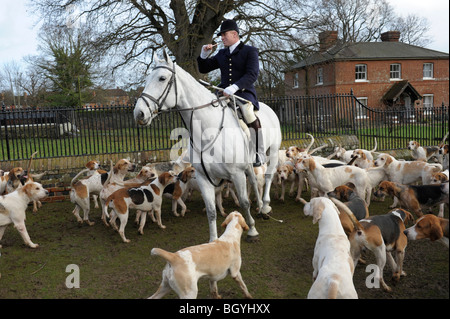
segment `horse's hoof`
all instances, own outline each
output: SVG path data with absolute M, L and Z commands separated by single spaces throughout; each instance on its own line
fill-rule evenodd
M 262 214 L 268 214 L 272 211 L 272 207 L 268 205 L 264 206 L 262 210 Z
M 259 241 L 259 236 L 257 235 L 255 236 L 251 236 L 247 235 L 246 240 L 246 241 L 250 243 L 254 243 Z

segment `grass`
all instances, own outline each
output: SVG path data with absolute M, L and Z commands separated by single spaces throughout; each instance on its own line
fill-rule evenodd
M 128 244 L 123 243 L 118 233 L 102 225 L 100 209 L 92 209 L 90 216 L 96 222 L 94 226 L 78 225 L 72 213 L 73 204 L 69 202 L 47 203 L 35 214 L 28 211 L 26 225 L 32 241 L 41 245 L 36 250 L 25 246 L 19 234 L 12 226 L 8 227 L 3 237 L 0 261 L 0 298 L 27 299 L 82 299 L 86 298 L 111 299 L 139 299 L 146 298 L 153 294 L 159 285 L 165 261 L 156 256 L 150 256 L 150 250 L 155 246 L 171 251 L 207 242 L 209 234 L 206 216 L 202 209 L 204 205 L 198 193 L 187 204 L 189 211 L 185 217 L 175 217 L 170 212 L 170 201 L 166 199 L 163 204 L 163 223 L 167 228 L 162 230 L 148 219 L 144 235 L 139 235 L 134 224 L 135 211 L 131 211 L 125 234 L 132 241 Z M 285 203 L 272 199 L 273 216 L 285 222 L 279 223 L 273 220 L 256 220 L 256 226 L 260 234 L 260 240 L 256 243 L 241 242 L 243 264 L 241 270 L 244 281 L 254 298 L 265 299 L 305 299 L 312 283 L 312 259 L 319 226 L 313 225 L 311 217 L 304 217 L 303 206 L 287 196 Z M 360 299 L 449 299 L 449 250 L 439 243 L 422 240 L 408 243 L 404 267 L 408 275 L 396 283 L 391 282 L 389 266 L 385 267 L 385 280 L 394 289 L 390 294 L 378 289 L 370 289 L 365 286 L 366 277 L 365 266 L 360 264 L 355 269 L 354 282 Z M 218 283 L 219 292 L 226 299 L 243 298 L 243 294 L 231 278 L 227 277 Z M 80 288 L 66 288 L 66 279 L 71 273 L 66 271 L 66 267 L 71 264 L 78 265 L 80 272 Z M 371 215 L 387 213 L 392 200 L 373 202 L 370 207 Z M 209 298 L 209 285 L 207 280 L 199 280 L 199 298 Z M 224 206 L 228 212 L 237 209 L 230 199 L 224 199 Z M 365 256 L 369 263 L 374 263 L 373 256 L 370 252 Z M 173 292 L 165 298 L 177 298 Z M 224 217 L 218 216 L 218 224 L 222 223 Z M 309 194 L 304 194 L 305 199 L 309 199 Z M 448 219 L 448 208 L 444 215 Z

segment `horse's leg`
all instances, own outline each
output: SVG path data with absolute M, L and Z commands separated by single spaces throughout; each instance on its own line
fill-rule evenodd
M 278 161 L 278 154 L 279 144 L 278 147 L 270 147 L 269 161 L 265 176 L 265 185 L 263 197 L 262 199 L 263 203 L 263 207 L 261 211 L 262 214 L 266 214 L 270 213 L 272 209 L 270 205 L 270 191 L 274 174 L 276 170 L 276 166 Z
M 254 220 L 250 212 L 250 205 L 246 185 L 246 174 L 236 174 L 233 179 L 233 183 L 234 183 L 239 200 L 240 206 L 245 212 L 245 216 L 246 222 L 249 227 L 247 234 L 247 241 L 257 241 L 259 234 L 256 229 Z M 253 172 L 253 178 L 256 185 L 256 180 L 253 169 L 249 164 L 247 171 L 248 175 L 250 179 Z M 255 193 L 258 194 L 257 186 L 256 188 Z
M 215 193 L 215 189 L 213 185 L 202 175 L 198 174 L 196 179 L 205 204 L 209 224 L 210 238 L 210 243 L 218 238 L 217 233 L 216 212 Z
M 247 170 L 246 168 L 246 173 L 249 183 L 251 186 L 255 194 L 257 202 L 258 210 L 260 212 L 262 208 L 263 204 L 261 200 L 261 195 L 259 191 L 258 184 L 256 177 L 256 176 L 252 167 L 252 165 L 248 165 Z

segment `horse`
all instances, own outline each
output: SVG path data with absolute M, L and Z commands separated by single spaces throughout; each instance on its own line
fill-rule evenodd
M 222 181 L 231 181 L 235 186 L 240 206 L 245 212 L 244 216 L 249 227 L 247 234 L 247 241 L 257 241 L 259 235 L 250 211 L 250 202 L 247 194 L 246 177 L 247 175 L 254 191 L 258 195 L 256 178 L 252 165 L 252 160 L 255 156 L 255 150 L 249 149 L 249 135 L 244 132 L 234 109 L 227 104 L 231 97 L 219 97 L 197 81 L 190 74 L 175 63 L 164 53 L 164 57 L 161 61 L 155 54 L 156 64 L 147 77 L 144 90 L 136 102 L 133 113 L 136 123 L 141 126 L 150 126 L 153 119 L 161 113 L 175 111 L 179 112 L 189 133 L 190 143 L 188 147 L 191 161 L 196 170 L 196 177 L 206 208 L 209 225 L 210 241 L 217 239 L 217 231 L 215 197 L 215 189 Z M 278 160 L 278 153 L 281 143 L 281 132 L 279 119 L 276 114 L 269 106 L 260 102 L 260 108 L 257 114 L 261 123 L 268 163 L 265 179 L 265 187 L 263 197 L 257 201 L 259 212 L 265 219 L 269 218 L 268 214 L 272 209 L 270 205 L 270 189 L 273 176 Z

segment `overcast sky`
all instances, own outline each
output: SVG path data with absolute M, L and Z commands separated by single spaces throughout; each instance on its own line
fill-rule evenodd
M 36 54 L 37 44 L 36 36 L 39 26 L 32 26 L 36 21 L 26 4 L 27 0 L 0 0 L 0 67 L 5 63 L 13 61 L 20 62 L 23 57 L 30 54 Z M 428 19 L 431 29 L 429 33 L 433 41 L 427 48 L 448 53 L 449 51 L 449 0 L 390 0 L 391 5 L 394 7 L 398 15 L 405 16 L 411 13 Z

